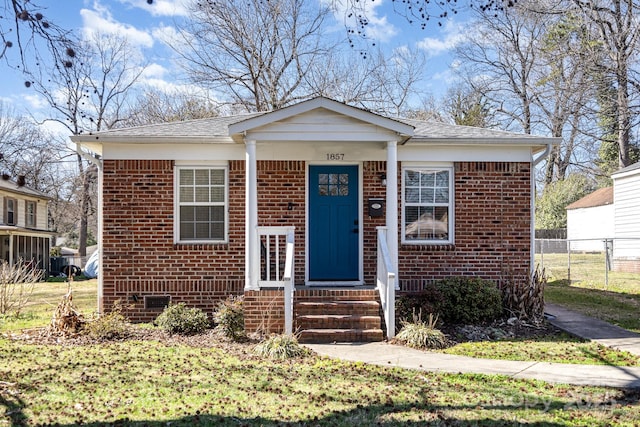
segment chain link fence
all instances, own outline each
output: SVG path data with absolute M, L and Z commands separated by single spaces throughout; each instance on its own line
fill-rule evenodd
M 581 286 L 595 289 L 619 291 L 624 292 L 630 288 L 640 289 L 640 238 L 613 239 L 603 238 L 599 239 L 535 239 L 535 260 L 537 264 L 544 268 L 549 281 L 562 280 L 572 284 L 580 282 Z

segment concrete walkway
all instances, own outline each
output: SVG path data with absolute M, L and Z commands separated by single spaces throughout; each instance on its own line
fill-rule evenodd
M 389 344 L 384 342 L 364 343 L 306 344 L 319 355 L 350 361 L 359 361 L 379 365 L 437 372 L 460 373 L 478 373 L 506 375 L 515 378 L 543 380 L 547 382 L 580 385 L 605 386 L 621 388 L 640 388 L 640 367 L 631 368 L 601 365 L 573 365 L 569 364 L 481 359 L 417 350 L 402 346 Z M 591 339 L 605 345 L 634 353 L 640 356 L 640 336 L 613 325 L 573 312 L 552 304 L 547 304 L 546 311 L 550 316 L 550 322 L 563 330 L 586 339 Z

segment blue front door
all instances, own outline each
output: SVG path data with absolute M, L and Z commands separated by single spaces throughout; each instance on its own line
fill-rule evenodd
M 359 215 L 358 166 L 344 166 L 329 165 L 325 166 L 309 166 L 309 281 L 359 281 Z

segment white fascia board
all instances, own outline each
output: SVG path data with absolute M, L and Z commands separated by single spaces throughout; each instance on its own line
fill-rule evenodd
M 406 145 L 398 147 L 398 160 L 406 162 L 411 161 L 446 162 L 459 161 L 518 162 L 531 162 L 532 155 L 530 146 L 509 146 L 508 149 L 504 146 L 454 145 L 443 145 L 427 147 L 424 145 Z
M 242 160 L 245 158 L 244 147 L 236 144 L 158 144 L 154 145 L 144 144 L 107 144 L 103 146 L 103 159 L 112 160 L 143 159 L 150 160 L 191 160 L 195 159 L 210 160 Z
M 413 137 L 404 144 L 406 146 L 420 145 L 418 146 L 433 145 L 458 146 L 507 146 L 531 148 L 531 153 L 534 154 L 544 150 L 549 144 L 554 145 L 560 145 L 562 138 L 550 138 L 542 137 L 540 138 L 532 137 L 495 138 L 427 138 Z

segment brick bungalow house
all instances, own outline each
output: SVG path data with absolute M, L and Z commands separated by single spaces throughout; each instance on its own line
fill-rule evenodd
M 501 283 L 508 277 L 526 281 L 532 267 L 532 206 L 533 170 L 557 139 L 425 121 L 392 119 L 321 97 L 270 112 L 143 126 L 71 137 L 80 151 L 99 165 L 101 272 L 99 279 L 99 310 L 108 310 L 118 298 L 135 306 L 128 314 L 135 321 L 151 321 L 169 301 L 182 302 L 212 312 L 219 301 L 231 294 L 245 297 L 245 323 L 247 330 L 298 331 L 306 340 L 375 340 L 394 336 L 394 293 L 419 290 L 427 282 L 454 275 L 480 276 Z

